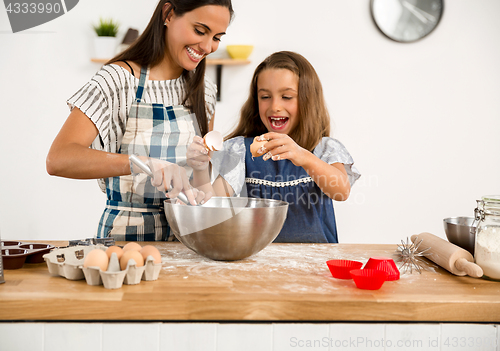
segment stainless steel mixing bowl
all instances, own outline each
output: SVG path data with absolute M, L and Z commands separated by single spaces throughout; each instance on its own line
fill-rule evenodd
M 181 204 L 177 204 L 172 200 L 164 201 L 165 215 L 176 238 L 186 246 L 201 255 L 210 259 L 228 261 L 239 260 L 250 256 L 262 250 L 278 236 L 286 218 L 288 207 L 288 202 L 276 200 L 239 197 L 213 197 L 202 206 L 192 206 Z
M 445 218 L 443 221 L 445 231 L 448 241 L 468 251 L 474 256 L 475 240 L 475 234 L 471 234 L 470 230 L 473 224 L 474 218 L 470 217 L 453 217 L 451 218 Z

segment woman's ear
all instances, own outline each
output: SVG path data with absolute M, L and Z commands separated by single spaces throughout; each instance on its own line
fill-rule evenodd
M 168 25 L 173 15 L 173 6 L 170 2 L 166 2 L 168 3 L 165 3 L 162 9 L 162 16 L 164 24 L 164 25 Z

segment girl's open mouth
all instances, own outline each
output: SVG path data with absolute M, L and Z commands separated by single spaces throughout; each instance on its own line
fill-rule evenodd
M 289 119 L 288 117 L 276 116 L 275 116 L 268 117 L 268 118 L 272 128 L 276 130 L 280 130 L 284 128 L 288 123 Z

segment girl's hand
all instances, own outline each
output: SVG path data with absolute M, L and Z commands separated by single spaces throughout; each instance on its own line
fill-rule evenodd
M 263 160 L 265 161 L 271 158 L 274 161 L 286 159 L 290 160 L 295 166 L 303 166 L 308 158 L 311 154 L 309 151 L 301 147 L 291 138 L 286 134 L 270 132 L 257 137 L 261 140 L 269 140 L 263 147 L 267 153 L 263 155 Z
M 209 152 L 205 146 L 202 138 L 198 136 L 194 136 L 193 141 L 188 147 L 186 154 L 187 163 L 193 170 L 198 171 L 202 171 L 207 169 L 211 158 Z

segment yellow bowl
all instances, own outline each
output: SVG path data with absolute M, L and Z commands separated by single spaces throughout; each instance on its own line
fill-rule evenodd
M 253 45 L 228 45 L 227 44 L 226 49 L 231 58 L 236 59 L 246 59 L 249 57 L 253 50 Z

